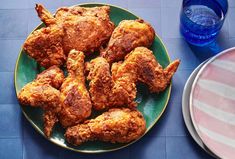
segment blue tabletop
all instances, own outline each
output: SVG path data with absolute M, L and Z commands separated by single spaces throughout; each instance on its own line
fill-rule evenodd
M 14 85 L 14 67 L 17 56 L 23 43 L 27 36 L 40 22 L 34 10 L 35 3 L 43 3 L 50 11 L 54 11 L 59 7 L 92 1 L 87 0 L 1 0 L 0 9 L 0 98 L 0 159 L 51 159 L 58 158 L 101 159 L 107 158 L 118 159 L 122 158 L 125 159 L 181 159 L 188 158 L 192 159 L 211 158 L 193 140 L 185 127 L 182 116 L 181 99 L 184 85 L 191 72 L 197 66 L 213 52 L 235 46 L 235 0 L 230 0 L 229 5 L 230 7 L 223 27 L 217 41 L 216 50 L 212 48 L 201 49 L 190 46 L 183 39 L 179 32 L 179 14 L 182 0 L 97 0 L 95 1 L 117 5 L 127 9 L 151 23 L 160 37 L 161 37 L 169 52 L 171 59 L 179 58 L 182 62 L 178 71 L 173 78 L 173 85 L 172 94 L 169 103 L 165 112 L 158 123 L 154 126 L 150 132 L 137 142 L 124 149 L 113 152 L 101 154 L 85 154 L 73 152 L 59 147 L 48 141 L 33 129 L 29 122 L 27 122 L 22 113 L 16 99 Z

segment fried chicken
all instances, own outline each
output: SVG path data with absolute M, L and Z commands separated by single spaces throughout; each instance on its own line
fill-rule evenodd
M 139 138 L 145 133 L 146 129 L 146 124 L 143 115 L 137 110 L 133 110 L 126 108 L 119 109 L 117 108 L 113 108 L 97 117 L 94 119 L 89 120 L 84 122 L 83 124 L 79 124 L 73 127 L 71 127 L 66 130 L 65 137 L 68 142 L 74 145 L 79 145 L 87 141 L 92 141 L 97 140 L 114 143 L 127 143 Z
M 52 131 L 54 124 L 58 121 L 57 116 L 58 112 L 60 112 L 61 108 L 60 95 L 60 91 L 58 90 L 64 80 L 64 75 L 62 70 L 55 66 L 52 66 L 46 70 L 41 73 L 37 75 L 36 79 L 29 83 L 24 86 L 18 94 L 17 96 L 19 101 L 22 105 L 28 105 L 34 107 L 41 107 L 44 111 L 43 120 L 44 118 L 44 132 L 47 137 L 49 137 Z
M 124 20 L 120 22 L 113 32 L 107 47 L 102 51 L 101 52 L 101 56 L 105 58 L 110 64 L 117 61 L 122 60 L 124 59 L 125 55 L 126 55 L 135 48 L 141 46 L 146 47 L 150 47 L 154 40 L 155 35 L 155 31 L 154 30 L 149 23 L 143 21 L 143 20 L 137 19 L 139 20 Z
M 87 53 L 94 52 L 95 50 L 99 50 L 100 47 L 108 41 L 114 29 L 114 25 L 110 20 L 109 16 L 110 8 L 109 6 L 96 7 L 90 8 L 75 6 L 76 7 L 62 8 L 58 9 L 55 16 L 58 21 L 58 23 L 62 25 L 64 30 L 63 45 L 63 46 L 65 53 L 68 53 L 71 49 L 75 49 Z
M 90 116 L 92 107 L 90 97 L 85 85 L 84 66 L 84 57 L 85 57 L 83 53 L 75 50 L 71 50 L 68 56 L 67 63 L 68 76 L 63 83 L 60 90 L 61 90 L 61 97 L 62 107 L 59 118 L 61 123 L 63 127 L 66 127 L 73 126 L 79 123 L 85 119 Z
M 122 83 L 122 87 L 125 87 L 125 83 L 127 83 L 122 79 L 125 74 L 126 78 L 130 78 L 135 82 L 139 81 L 147 85 L 148 85 L 150 92 L 154 93 L 158 93 L 166 89 L 166 88 L 170 82 L 172 77 L 176 71 L 180 63 L 180 60 L 176 60 L 171 63 L 164 69 L 162 67 L 157 61 L 152 51 L 144 47 L 136 47 L 131 53 L 126 56 L 123 63 L 118 65 L 116 69 L 113 73 L 113 77 L 116 82 L 121 83 Z
M 163 91 L 167 86 L 170 82 L 173 75 L 177 69 L 180 62 L 179 59 L 173 62 L 164 69 L 162 67 L 157 61 L 151 50 L 144 47 L 138 47 L 126 56 L 124 62 L 114 63 L 112 67 L 112 76 L 110 72 L 110 67 L 106 59 L 99 57 L 95 59 L 91 60 L 91 62 L 86 64 L 86 68 L 89 73 L 87 79 L 91 81 L 89 84 L 90 88 L 89 90 L 94 109 L 99 110 L 106 109 L 112 107 L 118 107 L 127 106 L 132 107 L 138 105 L 133 101 L 136 97 L 136 83 L 139 81 L 147 84 L 149 88 L 152 93 L 157 93 Z
M 88 8 L 76 6 L 75 7 L 61 8 L 58 9 L 55 15 L 55 17 L 41 5 L 37 4 L 35 9 L 38 13 L 38 15 L 45 24 L 47 28 L 42 28 L 35 31 L 27 38 L 25 42 L 23 47 L 27 54 L 36 60 L 43 67 L 47 68 L 53 65 L 60 66 L 64 64 L 66 60 L 67 55 L 71 49 L 75 49 L 87 53 L 93 52 L 99 49 L 102 45 L 108 41 L 114 29 L 114 24 L 110 20 L 109 16 L 110 8 L 107 6 Z

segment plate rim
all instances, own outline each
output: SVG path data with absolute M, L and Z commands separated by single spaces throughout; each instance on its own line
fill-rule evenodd
M 204 70 L 208 65 L 219 57 L 229 52 L 234 50 L 235 52 L 235 47 L 231 47 L 231 48 L 226 49 L 221 52 L 218 54 L 214 56 L 205 63 L 199 71 L 193 83 L 192 88 L 190 94 L 190 101 L 189 106 L 190 110 L 190 114 L 192 121 L 194 127 L 197 133 L 201 139 L 208 149 L 212 152 L 217 156 L 220 157 L 224 157 L 222 156 L 217 152 L 213 152 L 210 147 L 210 146 L 207 145 L 209 144 L 204 142 L 200 133 L 198 133 L 200 130 L 197 125 L 193 114 L 194 114 L 192 109 L 193 109 L 192 103 L 193 101 L 193 91 L 195 88 L 197 82 L 200 76 Z
M 137 139 L 126 144 L 117 148 L 113 148 L 108 150 L 79 150 L 75 148 L 69 147 L 65 145 L 59 144 L 51 138 L 47 138 L 43 132 L 39 129 L 37 125 L 35 125 L 33 121 L 29 118 L 25 111 L 22 109 L 22 105 L 18 102 L 19 106 L 21 107 L 21 111 L 26 119 L 27 119 L 34 129 L 45 138 L 52 143 L 60 147 L 73 151 L 81 153 L 91 154 L 95 154 L 102 153 L 110 152 L 122 149 L 138 141 L 150 131 L 153 127 L 159 120 L 165 111 L 167 106 L 169 102 L 170 97 L 172 88 L 172 80 L 168 86 L 169 91 L 167 96 L 165 104 L 162 110 L 159 115 L 153 122 L 146 130 L 144 134 Z M 70 7 L 78 6 L 91 5 L 104 5 L 109 6 L 120 9 L 137 17 L 137 18 L 144 19 L 128 10 L 119 6 L 107 3 L 101 3 L 91 2 L 89 3 L 80 3 L 69 6 L 66 7 Z M 17 85 L 16 81 L 17 77 L 18 63 L 23 51 L 23 45 L 22 45 L 18 54 L 17 59 L 15 64 L 14 75 L 14 84 L 16 97 L 17 99 Z M 168 62 L 170 63 L 171 61 L 168 51 L 165 45 L 159 35 L 155 32 L 155 36 L 160 42 L 160 44 L 163 48 L 165 50 Z M 27 37 L 34 31 L 38 29 L 43 24 L 43 22 L 38 25 L 29 33 Z
M 192 120 L 190 115 L 189 104 L 189 98 L 192 87 L 193 81 L 198 73 L 202 67 L 208 60 L 208 59 L 204 61 L 194 69 L 188 78 L 188 79 L 185 84 L 183 91 L 182 98 L 182 112 L 185 125 L 190 135 L 197 144 L 205 151 L 210 155 L 216 158 L 219 158 L 216 156 L 210 151 L 202 141 L 195 129 L 193 125 Z M 190 119 L 188 119 L 190 121 L 187 121 L 187 116 L 189 116 Z M 185 94 L 188 92 L 188 95 Z M 187 104 L 187 105 L 185 104 L 186 102 Z M 188 107 L 188 109 L 185 108 Z M 188 98 L 185 97 L 187 96 Z M 194 79 L 193 77 L 194 75 Z M 186 115 L 187 113 L 188 115 Z M 191 129 L 190 127 L 191 125 Z

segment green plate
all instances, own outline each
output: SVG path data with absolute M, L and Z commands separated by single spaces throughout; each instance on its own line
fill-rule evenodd
M 142 112 L 145 118 L 146 122 L 147 130 L 145 134 L 149 131 L 158 120 L 160 118 L 166 107 L 170 96 L 171 89 L 171 85 L 167 87 L 165 91 L 159 94 L 150 94 L 147 88 L 143 85 L 138 85 L 138 92 L 136 101 L 138 102 L 138 110 Z M 79 146 L 73 146 L 66 142 L 64 136 L 64 130 L 58 123 L 54 130 L 52 136 L 48 140 L 62 147 L 72 150 L 80 152 L 89 153 L 98 153 L 112 151 L 120 149 L 125 147 L 135 142 L 136 140 L 130 143 L 122 144 L 114 144 L 96 141 L 94 142 L 88 142 L 83 144 Z M 16 94 L 20 91 L 22 87 L 33 80 L 36 76 L 39 73 L 43 70 L 33 59 L 27 56 L 23 49 L 21 51 L 17 59 L 15 69 L 15 84 Z M 45 137 L 43 131 L 43 124 L 42 113 L 41 109 L 29 107 L 21 106 L 23 113 L 27 119 L 37 131 Z M 156 34 L 154 42 L 151 48 L 159 62 L 164 68 L 169 64 L 170 60 L 166 49 L 160 38 Z M 111 9 L 110 17 L 113 22 L 117 25 L 121 21 L 125 19 L 137 19 L 137 16 L 124 9 L 114 6 L 110 5 Z M 81 4 L 80 6 L 88 7 L 101 6 L 106 4 L 93 4 Z M 35 29 L 43 27 L 45 25 L 41 24 Z

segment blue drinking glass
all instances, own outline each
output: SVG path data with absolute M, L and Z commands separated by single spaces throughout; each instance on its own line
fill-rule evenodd
M 225 18 L 228 8 L 228 4 L 227 0 L 183 0 L 183 2 L 180 17 L 180 30 L 186 41 L 193 45 L 200 46 L 204 46 L 209 44 L 215 40 L 224 22 Z

